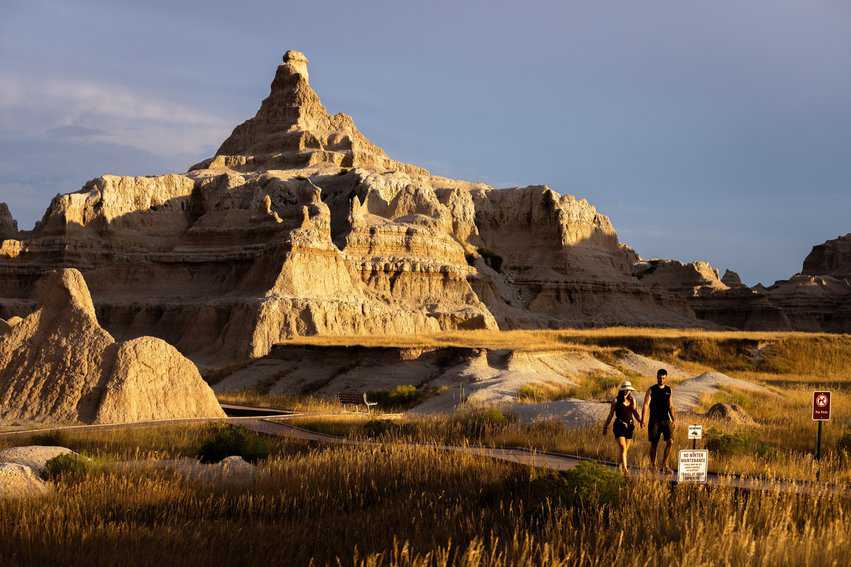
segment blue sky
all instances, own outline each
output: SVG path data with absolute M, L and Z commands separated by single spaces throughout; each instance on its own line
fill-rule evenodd
M 561 192 L 587 198 L 612 219 L 621 236 L 643 256 L 709 260 L 721 269 L 734 268 L 749 282 L 769 282 L 795 274 L 812 245 L 851 231 L 851 5 L 845 0 L 654 1 L 452 2 L 287 2 L 2 0 L 0 27 L 0 195 L 26 229 L 40 217 L 53 194 L 75 191 L 87 180 L 106 173 L 139 175 L 181 170 L 212 153 L 235 125 L 255 113 L 285 49 L 300 49 L 311 59 L 311 81 L 331 112 L 349 112 L 363 132 L 395 158 L 424 165 L 436 173 L 506 186 L 546 183 Z

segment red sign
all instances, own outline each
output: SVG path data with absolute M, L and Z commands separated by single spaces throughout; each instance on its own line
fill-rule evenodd
M 831 399 L 831 392 L 827 391 L 815 391 L 813 394 L 813 398 L 812 419 L 815 421 L 830 421 Z

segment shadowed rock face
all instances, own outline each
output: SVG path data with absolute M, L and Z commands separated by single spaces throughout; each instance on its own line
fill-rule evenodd
M 18 234 L 18 228 L 17 223 L 12 216 L 10 211 L 6 203 L 0 202 L 0 241 L 8 239 L 16 238 Z
M 804 261 L 802 274 L 817 276 L 832 276 L 838 278 L 851 278 L 851 234 L 847 234 L 838 238 L 813 247 L 811 252 Z
M 36 286 L 37 310 L 0 335 L 0 419 L 47 422 L 86 423 L 110 423 L 185 417 L 223 417 L 224 413 L 193 363 L 161 339 L 146 337 L 118 344 L 110 334 L 99 326 L 87 285 L 81 273 L 73 268 L 47 274 Z

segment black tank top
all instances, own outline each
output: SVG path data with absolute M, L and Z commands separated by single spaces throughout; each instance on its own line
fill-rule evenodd
M 669 408 L 670 410 L 671 388 L 667 385 L 661 385 L 655 384 L 650 389 L 650 420 L 655 422 L 662 421 L 670 421 Z
M 632 423 L 633 418 L 634 400 L 626 397 L 622 403 L 617 397 L 615 400 L 615 414 L 617 419 L 628 424 Z M 626 404 L 627 399 L 630 403 Z

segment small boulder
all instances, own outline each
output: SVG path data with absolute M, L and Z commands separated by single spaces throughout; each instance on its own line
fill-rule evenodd
M 233 473 L 237 474 L 246 473 L 252 473 L 256 467 L 239 456 L 230 456 L 223 459 L 218 465 L 224 473 Z
M 56 457 L 67 454 L 76 454 L 71 450 L 63 447 L 45 446 L 23 446 L 0 450 L 0 463 L 13 463 L 23 465 L 32 469 L 40 475 L 44 473 L 46 468 L 46 463 Z
M 738 424 L 754 424 L 753 419 L 741 407 L 736 404 L 720 403 L 715 403 L 706 413 L 706 417 L 722 421 Z
M 32 468 L 16 463 L 0 463 L 0 499 L 33 497 L 47 495 L 50 491 L 50 485 L 41 479 Z

